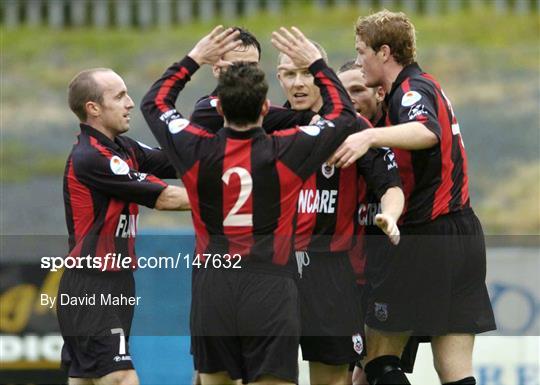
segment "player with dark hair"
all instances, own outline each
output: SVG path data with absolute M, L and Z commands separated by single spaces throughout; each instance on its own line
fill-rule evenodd
M 495 322 L 485 282 L 486 264 L 484 237 L 480 223 L 470 205 L 468 186 L 467 159 L 459 127 L 450 102 L 433 76 L 423 72 L 415 61 L 416 49 L 415 28 L 405 14 L 386 10 L 358 19 L 356 26 L 357 63 L 361 66 L 368 87 L 382 86 L 387 94 L 386 127 L 365 130 L 349 137 L 331 159 L 331 164 L 347 167 L 371 147 L 391 147 L 396 154 L 406 199 L 406 208 L 400 220 L 403 239 L 396 250 L 384 255 L 367 256 L 367 277 L 371 287 L 366 317 L 368 361 L 365 369 L 370 384 L 409 384 L 400 366 L 399 358 L 410 334 L 430 336 L 435 368 L 443 384 L 476 384 L 473 374 L 472 357 L 475 334 L 495 329 Z
M 217 80 L 222 71 L 232 64 L 242 62 L 251 63 L 258 66 L 261 55 L 261 49 L 260 44 L 255 36 L 247 30 L 239 27 L 233 27 L 233 31 L 238 31 L 238 38 L 241 42 L 238 47 L 223 54 L 216 63 L 212 64 L 212 71 Z M 274 105 L 270 105 L 269 113 L 264 116 L 262 128 L 269 133 L 279 129 L 309 124 L 315 114 L 311 110 L 301 111 L 294 111 Z M 219 114 L 216 108 L 217 102 L 217 90 L 215 90 L 209 95 L 204 96 L 197 101 L 190 119 L 193 123 L 199 125 L 216 132 L 224 125 L 223 116 Z
M 337 169 L 324 163 L 306 182 L 300 193 L 295 247 L 301 277 L 299 282 L 302 328 L 301 346 L 303 359 L 309 362 L 311 384 L 342 384 L 347 382 L 349 364 L 358 360 L 363 352 L 362 345 L 363 326 L 360 301 L 354 275 L 348 255 L 355 242 L 355 226 L 358 200 L 367 183 L 382 202 L 383 211 L 380 215 L 381 224 L 395 243 L 399 240 L 396 224 L 403 207 L 403 195 L 400 189 L 400 181 L 395 164 L 386 163 L 383 155 L 372 149 L 351 168 Z M 317 113 L 323 104 L 320 91 L 307 67 L 298 67 L 287 54 L 280 53 L 278 60 L 278 78 L 287 98 L 286 106 L 296 110 L 311 110 Z M 372 127 L 366 119 L 358 116 L 356 130 Z M 312 41 L 326 61 L 327 56 L 322 46 Z
M 297 28 L 273 34 L 272 44 L 292 58 L 299 66 L 308 67 L 321 91 L 324 102 L 321 111 L 323 119 L 315 125 L 292 128 L 268 136 L 260 126 L 269 109 L 266 93 L 268 87 L 263 72 L 255 66 L 244 63 L 231 65 L 219 78 L 216 109 L 224 116 L 225 127 L 214 133 L 183 118 L 174 105 L 179 93 L 201 64 L 214 64 L 222 55 L 238 46 L 237 32 L 219 26 L 199 42 L 184 59 L 170 67 L 146 94 L 141 107 L 146 120 L 183 180 L 190 198 L 196 235 L 196 250 L 206 266 L 195 275 L 192 300 L 191 329 L 194 340 L 193 353 L 203 384 L 228 384 L 241 378 L 246 383 L 275 384 L 296 382 L 298 371 L 297 355 L 300 330 L 295 265 L 293 258 L 293 239 L 297 200 L 302 183 L 308 178 L 354 129 L 355 113 L 351 103 L 333 71 L 327 67 L 317 50 Z
M 337 73 L 340 80 L 346 89 L 350 97 L 357 112 L 370 121 L 373 126 L 377 126 L 385 114 L 383 107 L 385 94 L 384 90 L 381 86 L 373 87 L 367 87 L 360 67 L 353 61 L 348 61 L 340 67 Z
M 64 178 L 64 200 L 69 239 L 69 257 L 79 260 L 80 268 L 66 269 L 62 275 L 57 298 L 57 313 L 64 344 L 62 351 L 62 365 L 67 369 L 70 385 L 102 384 L 107 385 L 135 385 L 139 383 L 129 352 L 129 335 L 135 305 L 140 297 L 135 297 L 133 270 L 137 265 L 134 246 L 137 228 L 139 204 L 160 210 L 190 209 L 185 189 L 168 185 L 156 177 L 175 178 L 176 174 L 164 153 L 122 135 L 129 130 L 130 112 L 134 105 L 122 78 L 111 69 L 96 68 L 80 72 L 70 83 L 68 100 L 71 110 L 79 117 L 81 132 L 67 160 Z M 84 298 L 94 298 L 93 303 L 82 304 Z M 103 297 L 111 299 L 103 302 Z

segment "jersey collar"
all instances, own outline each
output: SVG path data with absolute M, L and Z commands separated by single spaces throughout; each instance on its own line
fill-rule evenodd
M 250 139 L 256 137 L 260 135 L 265 135 L 265 132 L 262 127 L 255 127 L 249 130 L 245 131 L 237 131 L 232 129 L 228 127 L 223 127 L 223 129 L 219 132 L 223 132 L 225 136 L 235 139 Z
M 121 148 L 117 142 L 111 140 L 105 135 L 91 126 L 80 122 L 81 133 L 95 138 L 103 145 L 116 151 L 119 151 Z
M 417 63 L 414 62 L 404 67 L 398 75 L 395 81 L 393 82 L 390 93 L 386 94 L 385 102 L 388 103 L 396 89 L 400 87 L 400 86 L 406 79 L 416 75 L 422 74 L 423 72 Z

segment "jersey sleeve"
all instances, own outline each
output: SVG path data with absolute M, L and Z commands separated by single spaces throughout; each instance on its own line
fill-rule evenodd
M 200 100 L 196 103 L 190 119 L 191 123 L 204 127 L 215 134 L 218 131 L 222 128 L 224 124 L 224 120 L 222 116 L 218 113 L 216 108 L 217 102 L 217 97 L 210 96 Z
M 297 111 L 279 106 L 271 105 L 268 113 L 263 120 L 263 128 L 267 133 L 271 133 L 275 131 L 290 128 L 297 126 L 308 125 L 313 117 L 317 114 L 310 110 Z
M 165 153 L 161 148 L 153 148 L 143 143 L 129 138 L 125 138 L 129 141 L 129 146 L 138 163 L 138 170 L 145 173 L 149 173 L 159 178 L 172 179 L 177 178 L 177 173 Z
M 102 194 L 127 202 L 134 202 L 148 207 L 153 208 L 161 192 L 167 187 L 167 183 L 152 175 L 143 173 L 131 168 L 126 161 L 118 156 L 110 154 L 104 154 L 96 150 L 95 152 L 73 155 L 72 159 L 74 174 L 78 180 L 92 190 L 97 191 Z
M 390 148 L 378 148 L 376 149 L 371 149 L 357 161 L 357 168 L 359 175 L 363 176 L 368 186 L 368 189 L 375 194 L 377 200 L 380 200 L 387 190 L 392 187 L 401 187 L 401 181 L 396 160 L 394 154 Z
M 418 79 L 411 79 L 408 83 L 408 90 L 400 89 L 400 92 L 396 92 L 393 96 L 392 105 L 397 106 L 396 115 L 398 121 L 397 124 L 412 122 L 418 122 L 424 125 L 437 136 L 440 141 L 441 135 L 441 130 L 438 118 L 437 97 L 432 85 L 429 82 Z
M 197 63 L 187 55 L 185 58 L 169 67 L 165 72 L 151 87 L 142 100 L 141 110 L 154 136 L 181 177 L 197 162 L 202 153 L 201 149 L 206 142 L 215 138 L 214 134 L 206 128 L 199 126 L 184 118 L 175 108 L 175 102 L 180 92 L 199 67 Z
M 322 118 L 315 125 L 303 126 L 290 130 L 274 132 L 274 136 L 279 159 L 305 181 L 339 146 L 347 136 L 357 131 L 356 118 L 356 113 L 348 95 L 346 91 L 332 69 L 327 66 L 324 60 L 320 59 L 312 64 L 309 69 L 314 76 L 314 82 L 320 88 L 323 104 L 319 112 Z

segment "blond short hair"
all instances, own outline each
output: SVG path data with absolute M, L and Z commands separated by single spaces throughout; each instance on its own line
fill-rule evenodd
M 376 13 L 363 17 L 359 17 L 355 25 L 356 35 L 369 47 L 377 52 L 382 45 L 388 45 L 396 62 L 404 66 L 410 64 L 416 60 L 416 39 L 414 26 L 404 12 L 392 12 L 385 9 Z

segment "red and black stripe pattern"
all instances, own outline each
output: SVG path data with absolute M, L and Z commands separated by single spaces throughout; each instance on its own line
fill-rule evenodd
M 280 130 L 269 136 L 260 126 L 241 133 L 225 126 L 219 131 L 203 128 L 184 118 L 175 108 L 176 98 L 198 66 L 191 58 L 185 57 L 182 61 L 171 66 L 151 88 L 144 98 L 141 108 L 150 128 L 178 171 L 187 189 L 192 209 L 197 241 L 197 253 L 226 254 L 239 254 L 248 266 L 282 270 L 282 266 L 290 264 L 296 218 L 296 208 L 299 192 L 303 183 L 339 145 L 347 135 L 354 131 L 355 117 L 354 111 L 346 92 L 331 69 L 321 59 L 311 65 L 310 70 L 320 88 L 324 103 L 321 112 L 324 118 L 317 125 Z
M 262 127 L 268 133 L 285 128 L 293 127 L 299 125 L 308 125 L 315 114 L 312 110 L 297 111 L 275 105 L 271 105 L 267 115 L 264 117 Z M 204 127 L 215 133 L 224 126 L 224 118 L 218 113 L 216 107 L 217 103 L 217 94 L 215 90 L 211 95 L 205 96 L 199 99 L 195 105 L 189 120 L 194 124 Z
M 401 185 L 396 167 L 390 163 L 385 155 L 379 151 L 371 149 L 353 165 L 347 168 L 336 168 L 323 164 L 306 182 L 301 190 L 298 205 L 298 224 L 296 235 L 295 249 L 316 252 L 336 252 L 347 251 L 352 247 L 355 235 L 355 223 L 357 216 L 358 197 L 360 193 L 359 188 L 359 180 L 368 185 L 378 201 L 388 188 Z M 362 117 L 357 117 L 357 131 L 371 127 L 370 123 Z
M 429 149 L 411 151 L 394 149 L 403 185 L 406 202 L 404 211 L 399 223 L 408 224 L 425 223 L 447 213 L 458 211 L 470 205 L 469 198 L 467 166 L 467 159 L 459 127 L 450 102 L 446 97 L 438 82 L 430 75 L 423 72 L 417 64 L 415 63 L 405 67 L 398 76 L 387 99 L 388 103 L 387 126 L 414 121 L 422 123 L 439 137 L 439 144 Z
M 175 171 L 162 151 L 150 148 L 126 137 L 118 137 L 113 141 L 90 126 L 81 123 L 81 132 L 67 160 L 64 176 L 64 199 L 66 219 L 69 236 L 69 256 L 74 257 L 90 257 L 98 259 L 104 264 L 107 253 L 109 257 L 105 270 L 118 270 L 118 260 L 127 257 L 131 258 L 130 269 L 135 267 L 135 251 L 134 247 L 138 218 L 138 204 L 153 207 L 159 195 L 167 184 L 148 172 L 154 172 L 161 177 L 168 178 L 175 177 Z

